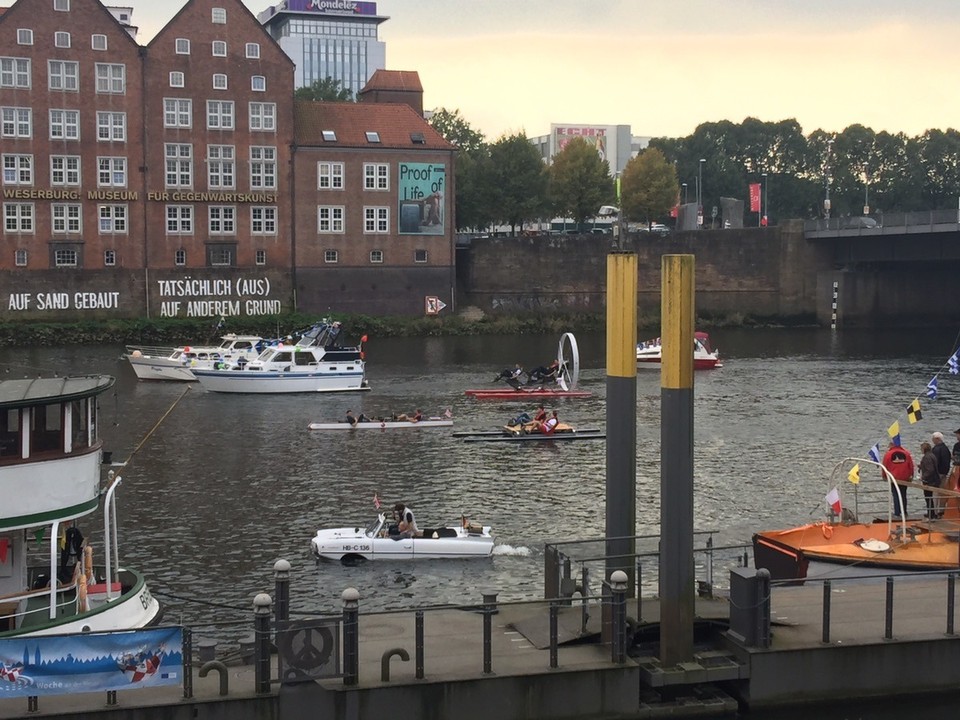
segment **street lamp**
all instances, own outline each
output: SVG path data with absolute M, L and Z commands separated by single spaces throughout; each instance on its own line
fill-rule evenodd
M 866 165 L 864 169 L 865 183 L 865 198 L 863 211 L 863 215 L 865 216 L 869 215 L 870 211 L 868 199 L 869 177 L 869 169 Z
M 768 211 L 767 198 L 767 188 L 768 186 L 767 173 L 762 173 L 761 176 L 763 185 L 762 188 L 763 194 L 761 197 L 761 213 L 760 226 L 767 226 L 767 215 Z
M 687 202 L 687 194 L 688 184 L 686 183 L 682 183 L 683 195 L 684 203 L 686 206 Z
M 826 194 L 824 204 L 825 217 L 829 222 L 831 205 L 830 200 L 830 185 L 831 181 L 830 170 L 830 158 L 832 150 L 833 139 L 832 138 L 827 141 L 827 154 L 825 168 L 825 176 Z
M 698 229 L 703 225 L 703 196 L 704 194 L 702 188 L 702 171 L 703 165 L 706 161 L 704 158 L 700 158 L 698 166 Z

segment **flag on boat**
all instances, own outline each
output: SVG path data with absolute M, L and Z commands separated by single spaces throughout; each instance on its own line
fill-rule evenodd
M 887 430 L 888 435 L 893 443 L 897 446 L 901 446 L 900 429 L 899 422 L 895 421 Z
M 928 383 L 926 387 L 927 387 L 926 395 L 932 400 L 936 399 L 938 395 L 938 380 L 935 375 Z
M 859 484 L 860 480 L 860 467 L 858 462 L 850 469 L 847 476 L 849 481 L 854 484 Z
M 834 487 L 824 498 L 835 514 L 841 515 L 842 507 L 838 488 Z
M 378 493 L 374 493 L 374 498 L 373 500 L 375 508 L 379 510 L 381 508 L 382 504 L 380 499 Z
M 949 372 L 952 374 L 957 375 L 960 371 L 960 358 L 958 358 L 958 353 L 955 352 L 948 360 Z
M 868 455 L 875 463 L 880 463 L 882 458 L 881 454 L 880 443 L 878 442 L 868 451 Z
M 915 399 L 907 408 L 907 416 L 910 424 L 915 424 L 918 420 L 922 419 L 921 407 L 918 399 Z
M 451 410 L 449 409 L 451 408 L 447 408 L 444 413 L 444 415 L 447 419 L 452 418 L 453 415 Z

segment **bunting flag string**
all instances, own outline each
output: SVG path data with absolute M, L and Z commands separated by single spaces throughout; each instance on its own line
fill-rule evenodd
M 922 418 L 921 406 L 917 397 L 911 404 L 907 406 L 907 417 L 910 424 L 914 424 Z
M 926 394 L 931 400 L 935 400 L 938 395 L 938 380 L 936 375 L 927 383 L 927 390 Z
M 854 484 L 859 484 L 860 480 L 860 466 L 858 462 L 850 469 L 847 476 L 849 481 Z
M 877 463 L 881 463 L 882 455 L 879 441 L 867 452 L 870 459 Z
M 887 433 L 894 445 L 899 446 L 901 445 L 900 430 L 899 421 L 894 421 L 894 423 L 887 428 Z

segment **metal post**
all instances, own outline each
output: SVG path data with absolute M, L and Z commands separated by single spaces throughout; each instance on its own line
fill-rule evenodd
M 894 591 L 894 576 L 887 576 L 886 581 L 885 621 L 885 632 L 884 639 L 891 640 L 893 636 L 893 613 Z
M 558 666 L 558 621 L 559 605 L 556 600 L 551 600 L 549 608 L 549 632 L 550 654 L 550 668 L 555 670 Z
M 182 628 L 183 648 L 182 652 L 183 662 L 183 697 L 190 700 L 193 696 L 193 668 L 192 645 L 192 630 L 188 627 Z
M 415 665 L 416 679 L 424 679 L 424 613 L 421 609 L 415 612 Z
M 702 225 L 703 209 L 703 197 L 704 195 L 702 187 L 702 172 L 703 164 L 707 161 L 703 158 L 700 158 L 698 166 L 698 229 L 700 229 Z
M 483 674 L 492 674 L 492 617 L 497 611 L 497 591 L 487 591 L 483 593 Z
M 117 690 L 110 690 L 105 694 L 107 695 L 106 704 L 108 706 L 117 706 Z
M 612 592 L 613 614 L 613 621 L 612 662 L 623 665 L 626 659 L 626 597 L 628 585 L 628 576 L 622 570 L 618 570 L 611 574 L 610 585 Z
M 642 621 L 642 566 L 639 560 L 636 564 L 636 594 L 637 606 L 636 615 L 638 623 Z
M 714 579 L 714 561 L 713 540 L 712 535 L 708 537 L 706 544 L 706 551 L 707 559 L 706 566 L 707 582 L 709 587 L 711 598 L 713 593 Z
M 274 564 L 275 582 L 275 609 L 274 618 L 276 627 L 289 619 L 290 589 L 290 576 L 291 566 L 289 562 L 284 559 L 280 559 Z
M 948 635 L 954 635 L 955 597 L 956 573 L 950 573 L 947 577 L 947 629 L 946 631 Z
M 28 713 L 35 713 L 39 712 L 38 696 L 28 696 Z
M 271 673 L 270 663 L 271 655 L 271 644 L 270 621 L 272 600 L 267 593 L 258 593 L 254 599 L 255 649 L 255 685 L 257 695 L 270 693 Z
M 822 643 L 830 643 L 830 612 L 831 590 L 831 581 L 826 579 L 823 583 L 822 627 Z
M 341 595 L 343 611 L 343 642 L 344 664 L 343 683 L 347 686 L 354 686 L 358 684 L 359 674 L 359 635 L 358 631 L 359 601 L 360 596 L 358 590 L 354 588 L 346 588 Z
M 756 571 L 756 605 L 759 609 L 756 615 L 758 625 L 756 629 L 756 638 L 757 646 L 761 648 L 769 648 L 771 643 L 771 578 L 769 570 L 761 568 Z

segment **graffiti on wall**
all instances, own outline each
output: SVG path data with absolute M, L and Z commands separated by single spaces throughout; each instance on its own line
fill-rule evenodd
M 159 313 L 161 317 L 205 317 L 279 314 L 282 309 L 281 300 L 271 298 L 271 286 L 269 278 L 205 279 L 186 277 L 181 279 L 157 280 L 156 285 L 160 302 Z

